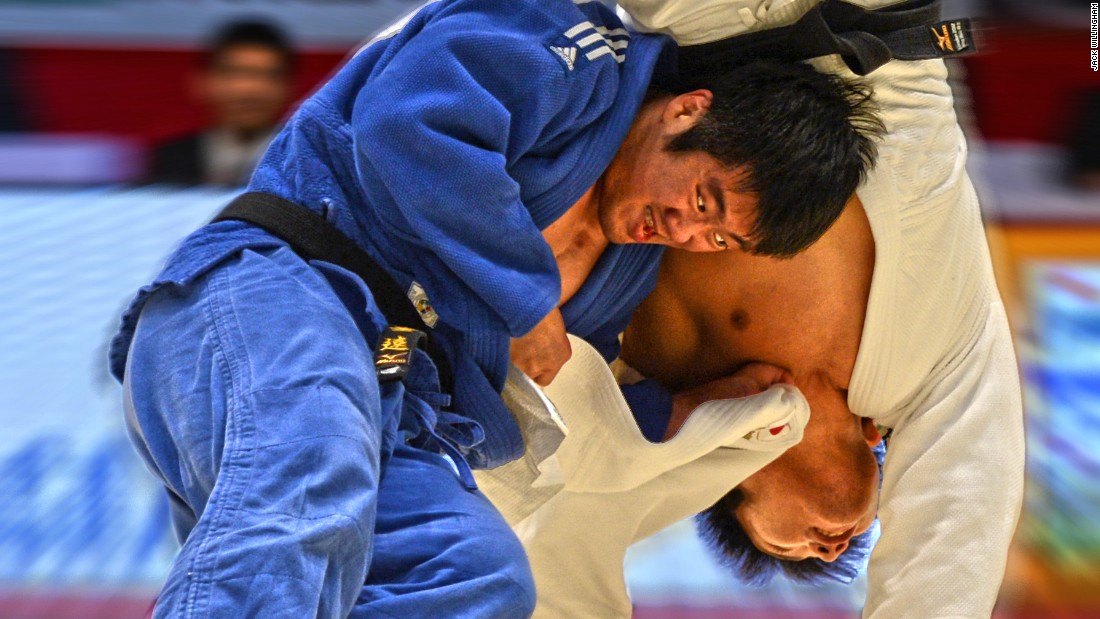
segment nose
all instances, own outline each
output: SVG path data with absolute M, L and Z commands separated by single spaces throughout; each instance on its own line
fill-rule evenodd
M 686 211 L 682 209 L 672 209 L 666 215 L 669 239 L 677 245 L 685 249 L 705 249 L 710 247 L 706 240 L 706 236 L 711 224 L 705 219 L 705 215 L 696 211 Z
M 834 543 L 823 543 L 819 542 L 814 544 L 814 551 L 821 560 L 827 563 L 832 563 L 848 548 L 849 542 L 847 540 Z

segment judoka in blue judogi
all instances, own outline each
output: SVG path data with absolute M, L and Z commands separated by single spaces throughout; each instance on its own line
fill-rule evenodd
M 318 213 L 367 251 L 403 289 L 422 288 L 439 318 L 431 337 L 442 344 L 453 372 L 453 389 L 441 390 L 436 365 L 419 349 L 404 381 L 378 383 L 371 350 L 388 324 L 370 288 L 343 266 L 301 257 L 282 240 L 250 224 L 228 220 L 205 226 L 183 241 L 155 281 L 138 292 L 111 347 L 111 370 L 125 385 L 126 418 L 136 447 L 165 487 L 181 549 L 157 603 L 154 617 L 521 617 L 530 614 L 536 597 L 523 549 L 491 504 L 474 488 L 468 467 L 496 466 L 522 454 L 522 437 L 499 396 L 517 339 L 538 330 L 560 309 L 560 323 L 611 357 L 630 312 L 652 288 L 663 244 L 708 251 L 766 241 L 752 222 L 759 188 L 740 194 L 730 188 L 744 175 L 701 152 L 676 154 L 630 133 L 640 117 L 664 131 L 698 122 L 710 104 L 710 92 L 692 91 L 678 108 L 647 107 L 651 84 L 674 83 L 674 49 L 665 37 L 628 33 L 612 12 L 598 3 L 456 0 L 425 5 L 397 33 L 367 45 L 297 111 L 266 153 L 248 189 L 278 196 Z M 567 252 L 556 256 L 546 237 L 576 231 L 553 227 L 578 205 L 603 229 L 598 252 L 578 271 Z

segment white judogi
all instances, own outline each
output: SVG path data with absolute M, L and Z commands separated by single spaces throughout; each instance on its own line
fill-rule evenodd
M 879 512 L 883 534 L 870 558 L 866 619 L 984 619 L 990 616 L 1003 575 L 1008 547 L 1017 522 L 1023 493 L 1024 447 L 1019 377 L 1004 309 L 996 287 L 976 196 L 965 171 L 966 143 L 954 115 L 944 62 L 890 62 L 864 79 L 873 86 L 888 133 L 879 147 L 878 163 L 858 192 L 870 222 L 876 246 L 876 259 L 863 332 L 847 400 L 852 411 L 893 429 L 885 465 Z M 557 617 L 630 617 L 630 607 L 622 588 L 622 540 L 642 537 L 710 505 L 714 487 L 709 475 L 676 475 L 680 463 L 669 467 L 668 484 L 625 487 L 613 477 L 590 471 L 613 489 L 600 495 L 590 483 L 582 508 L 573 508 L 574 496 L 545 503 L 516 527 L 531 559 L 540 593 L 538 615 Z M 701 43 L 796 21 L 816 0 L 621 0 L 640 25 L 671 34 L 684 44 Z M 605 461 L 638 460 L 635 448 L 603 429 L 597 443 Z M 814 61 L 817 68 L 854 78 L 836 57 Z M 852 0 L 857 4 L 877 8 L 891 3 L 880 0 Z M 561 375 L 551 389 L 568 393 Z M 589 541 L 588 531 L 600 531 L 602 542 Z M 589 414 L 598 420 L 607 412 L 596 407 Z M 561 497 L 545 485 L 540 492 Z M 647 467 L 661 467 L 647 456 Z
M 545 392 L 561 416 L 557 419 L 540 403 L 536 387 L 522 388 L 526 380 L 514 370 L 503 397 L 520 420 L 526 444 L 526 456 L 501 467 L 475 473 L 479 485 L 518 533 L 529 555 L 538 593 L 537 617 L 588 618 L 630 617 L 631 607 L 623 576 L 623 557 L 630 544 L 709 507 L 730 490 L 800 440 L 810 413 L 805 398 L 791 385 L 778 385 L 749 399 L 709 401 L 696 409 L 673 439 L 653 444 L 643 437 L 605 361 L 589 344 L 570 335 L 573 356 Z

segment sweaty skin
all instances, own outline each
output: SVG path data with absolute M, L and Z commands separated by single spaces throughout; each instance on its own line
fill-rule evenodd
M 874 263 L 874 244 L 867 218 L 858 199 L 853 198 L 832 228 L 808 250 L 791 259 L 774 259 L 735 251 L 711 254 L 691 254 L 670 248 L 664 256 L 657 287 L 635 313 L 624 337 L 622 357 L 628 364 L 676 391 L 727 375 L 747 363 L 758 360 L 788 369 L 813 406 L 813 396 L 823 391 L 846 392 L 858 350 Z
M 543 235 L 551 249 L 558 265 L 562 287 L 558 307 L 564 305 L 581 287 L 602 254 L 610 243 L 598 224 L 597 208 L 594 199 L 596 187 L 588 189 L 584 197 L 557 220 L 543 230 Z
M 853 415 L 847 404 L 847 392 L 859 346 L 875 260 L 874 242 L 866 215 L 857 198 L 851 199 L 835 225 L 814 245 L 794 258 L 782 260 L 735 251 L 712 254 L 692 254 L 676 250 L 666 251 L 656 289 L 637 310 L 624 336 L 622 360 L 675 392 L 734 373 L 752 362 L 761 362 L 784 368 L 810 404 L 811 416 L 802 441 L 739 486 L 746 496 L 737 516 L 758 549 L 778 557 L 795 560 L 815 556 L 830 562 L 846 549 L 847 541 L 870 526 L 877 507 L 877 469 L 868 447 L 881 440 L 872 422 Z M 687 417 L 674 415 L 666 436 L 672 435 Z
M 555 222 L 542 232 L 558 264 L 562 287 L 558 308 L 578 291 L 609 243 L 643 243 L 660 244 L 697 252 L 727 251 L 750 231 L 755 211 L 755 197 L 735 191 L 743 179 L 743 169 L 724 166 L 718 160 L 701 151 L 673 152 L 666 149 L 672 138 L 695 126 L 709 110 L 713 94 L 706 90 L 658 97 L 643 105 L 620 148 L 597 182 Z M 571 354 L 560 310 L 556 308 L 528 333 L 511 341 L 511 361 L 539 384 L 548 385 Z
M 581 287 L 609 243 L 598 223 L 598 206 L 595 198 L 596 186 L 594 186 L 560 218 L 543 230 L 543 234 L 556 260 L 561 278 L 561 294 L 557 306 L 525 336 L 511 340 L 511 361 L 542 386 L 550 383 L 559 369 L 570 357 L 572 353 L 566 334 L 565 324 L 560 309 Z

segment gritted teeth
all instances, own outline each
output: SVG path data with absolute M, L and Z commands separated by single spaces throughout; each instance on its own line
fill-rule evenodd
M 656 236 L 656 231 L 652 209 L 648 206 L 643 210 L 644 219 L 642 228 L 636 237 L 639 242 L 646 242 Z
M 845 535 L 846 531 L 837 533 L 833 533 L 825 531 L 819 528 L 815 528 L 816 531 L 825 537 L 830 538 L 837 538 L 841 537 Z

